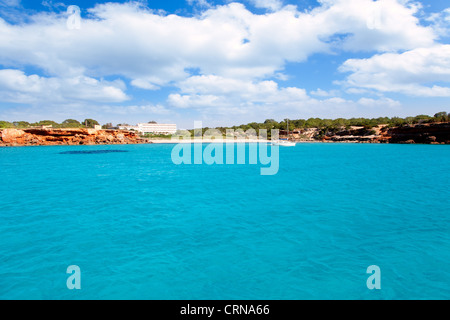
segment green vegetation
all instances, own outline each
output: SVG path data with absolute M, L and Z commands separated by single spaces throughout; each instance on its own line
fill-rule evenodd
M 95 125 L 99 125 L 99 124 L 96 120 L 92 119 L 85 119 L 82 123 L 83 126 L 86 127 L 90 128 L 94 128 Z
M 337 130 L 348 129 L 353 126 L 356 127 L 363 127 L 371 134 L 373 128 L 379 125 L 386 125 L 390 127 L 417 124 L 441 122 L 445 122 L 450 121 L 450 115 L 446 112 L 439 112 L 432 117 L 427 115 L 420 115 L 413 117 L 402 118 L 396 117 L 391 118 L 387 117 L 371 118 L 373 119 L 363 118 L 356 118 L 346 119 L 342 118 L 334 119 L 327 119 L 313 118 L 307 119 L 289 120 L 289 130 L 300 129 L 316 128 L 320 129 L 323 133 L 332 132 Z M 287 125 L 286 120 L 278 122 L 273 119 L 268 119 L 261 123 L 254 122 L 238 126 L 234 126 L 229 128 L 225 127 L 217 127 L 224 135 L 227 129 L 232 129 L 234 130 L 241 129 L 245 131 L 252 129 L 258 130 L 267 129 L 269 134 L 271 129 L 286 130 Z M 204 132 L 209 128 L 203 128 Z
M 342 118 L 334 119 L 327 119 L 313 118 L 307 119 L 289 120 L 289 130 L 299 129 L 318 128 L 319 130 L 318 136 L 325 136 L 344 129 L 348 129 L 353 126 L 358 127 L 362 127 L 365 135 L 373 134 L 373 128 L 379 125 L 386 125 L 390 127 L 418 124 L 442 122 L 446 122 L 450 121 L 450 114 L 446 112 L 440 112 L 432 116 L 424 115 L 420 115 L 413 117 L 399 118 L 401 117 L 382 117 L 369 119 L 367 118 L 356 118 L 346 119 Z M 83 128 L 87 127 L 92 128 L 96 125 L 99 125 L 98 121 L 91 119 L 85 119 L 82 123 L 74 119 L 68 119 L 60 123 L 50 120 L 45 120 L 34 123 L 30 123 L 25 121 L 16 121 L 12 122 L 4 121 L 0 121 L 0 129 L 11 128 L 16 128 L 20 129 L 32 127 L 51 126 L 54 128 Z M 249 129 L 253 129 L 257 132 L 261 129 L 266 129 L 270 139 L 271 129 L 277 129 L 285 132 L 287 124 L 286 119 L 280 122 L 273 119 L 268 119 L 261 123 L 254 122 L 231 127 L 216 127 L 225 137 L 227 129 L 248 131 Z M 155 135 L 149 134 L 144 137 L 155 138 L 166 138 L 169 136 L 163 135 Z M 109 123 L 102 128 L 112 128 L 113 124 Z M 202 135 L 211 128 L 202 128 Z M 188 130 L 193 136 L 195 130 Z M 148 123 L 155 123 L 153 120 Z
M 383 124 L 389 127 L 395 127 L 407 125 L 431 123 L 442 122 L 446 122 L 450 121 L 450 115 L 446 112 L 439 112 L 432 117 L 427 115 L 420 115 L 413 117 L 399 118 L 401 117 L 383 117 L 368 119 L 370 118 L 356 118 L 346 119 L 342 118 L 334 119 L 329 119 L 313 118 L 307 119 L 289 120 L 289 130 L 316 128 L 320 130 L 316 137 L 317 139 L 326 135 L 330 136 L 337 132 L 354 127 L 361 127 L 360 132 L 361 135 L 370 135 L 375 134 L 373 128 Z M 260 129 L 266 129 L 269 139 L 271 136 L 271 129 L 277 129 L 285 133 L 287 126 L 287 119 L 279 122 L 273 119 L 268 119 L 261 123 L 254 122 L 237 126 L 227 127 L 220 127 L 214 128 L 221 132 L 225 138 L 227 129 L 233 129 L 234 131 L 241 130 L 245 131 L 253 129 L 258 133 Z M 189 130 L 191 136 L 200 136 L 200 131 Z M 202 129 L 202 135 L 211 128 L 206 127 Z
M 17 122 L 13 122 L 14 127 L 17 128 L 28 128 L 30 125 L 30 123 L 25 121 L 15 121 Z
M 438 120 L 436 121 L 439 122 L 446 122 L 450 120 L 450 114 L 446 112 L 440 112 L 434 115 L 434 119 Z
M 0 121 L 0 129 L 13 128 L 15 127 L 13 123 L 8 122 L 4 121 Z
M 64 120 L 61 124 L 61 127 L 64 128 L 79 128 L 84 127 L 79 121 L 72 119 L 66 119 L 68 120 Z
M 33 127 L 52 126 L 52 128 L 94 128 L 94 125 L 99 125 L 98 121 L 91 119 L 85 119 L 82 123 L 74 119 L 68 119 L 60 123 L 50 120 L 43 120 L 35 123 L 31 123 L 24 121 L 13 121 L 15 122 L 0 121 L 0 129 L 10 128 L 23 129 Z
M 48 126 L 57 127 L 60 125 L 56 122 L 51 120 L 42 120 L 44 121 L 40 121 L 36 123 L 31 124 L 31 126 Z
M 103 128 L 101 129 L 109 129 L 113 128 L 113 124 L 111 123 L 107 123 L 101 127 Z
M 153 138 L 162 139 L 171 139 L 172 135 L 159 134 L 155 134 L 148 133 L 141 135 L 141 137 L 147 138 L 151 138 L 155 139 Z

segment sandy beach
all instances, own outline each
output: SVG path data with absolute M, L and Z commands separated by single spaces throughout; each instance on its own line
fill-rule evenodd
M 194 143 L 208 143 L 206 144 L 213 143 L 270 143 L 271 141 L 272 140 L 258 139 L 234 139 L 236 140 L 228 139 L 184 139 L 180 140 L 162 139 L 152 139 L 148 141 L 150 142 L 148 143 L 160 144 L 165 144 Z

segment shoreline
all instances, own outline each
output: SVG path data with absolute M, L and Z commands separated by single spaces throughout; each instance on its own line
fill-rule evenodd
M 207 144 L 214 143 L 270 143 L 271 141 L 272 140 L 252 139 L 234 139 L 236 140 L 228 139 L 221 139 L 223 140 L 217 139 L 182 139 L 178 140 L 164 139 L 155 139 L 153 140 L 149 140 L 149 144 L 186 144 L 205 143 L 209 143 Z
M 211 136 L 203 137 L 182 136 L 165 138 L 157 137 L 151 137 L 143 138 L 133 131 L 121 130 L 99 130 L 88 128 L 31 128 L 29 129 L 0 129 L 0 147 L 41 146 L 102 145 L 169 144 L 209 144 L 213 143 L 220 144 L 259 143 L 263 144 L 272 143 L 271 139 L 263 139 L 253 135 L 234 137 L 230 136 L 218 137 Z M 291 141 L 298 144 L 333 143 L 378 144 L 413 144 L 450 145 L 450 122 L 446 123 L 436 123 L 425 125 L 394 127 L 369 136 L 363 134 L 359 131 L 351 130 L 328 136 L 321 136 L 316 139 L 296 137 Z
M 108 143 L 85 143 L 81 144 L 77 143 L 58 143 L 28 144 L 12 143 L 2 144 L 0 141 L 0 148 L 23 147 L 36 147 L 79 146 L 112 146 L 135 145 L 157 145 L 196 144 L 211 144 L 215 143 L 220 144 L 256 144 L 254 143 L 268 144 L 272 143 L 272 140 L 260 139 L 234 139 L 236 140 L 226 139 L 221 140 L 213 139 L 183 139 L 179 140 L 163 139 L 143 139 L 136 142 L 126 142 L 122 143 L 118 142 Z M 373 145 L 386 144 L 396 144 L 411 145 L 411 143 L 404 143 L 400 142 L 394 143 L 393 142 L 383 143 L 378 141 L 374 142 L 362 141 L 338 141 L 326 140 L 320 141 L 317 140 L 313 141 L 291 141 L 297 144 L 369 144 Z M 419 145 L 449 145 L 444 143 L 413 143 Z
M 30 145 L 25 144 L 5 145 L 0 144 L 0 148 L 13 148 L 36 147 L 83 147 L 106 146 L 114 146 L 137 145 L 165 145 L 188 144 L 196 144 L 200 143 L 204 144 L 219 143 L 228 144 L 232 143 L 237 144 L 256 144 L 254 143 L 270 144 L 272 141 L 246 141 L 242 140 L 225 142 L 227 141 L 219 142 L 206 140 L 188 141 L 174 141 L 154 140 L 149 142 L 137 143 L 129 143 L 95 144 L 52 144 Z M 344 144 L 373 145 L 433 145 L 437 146 L 441 145 L 449 145 L 447 144 L 441 144 L 417 143 L 413 144 L 403 143 L 383 143 L 361 142 L 326 141 L 297 141 L 296 144 Z

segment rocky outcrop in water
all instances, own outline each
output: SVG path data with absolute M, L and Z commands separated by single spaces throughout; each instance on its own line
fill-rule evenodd
M 0 146 L 22 146 L 45 145 L 86 145 L 109 144 L 137 144 L 146 142 L 146 140 L 141 138 L 134 132 L 115 130 L 101 130 L 78 128 L 72 129 L 6 129 L 0 130 Z

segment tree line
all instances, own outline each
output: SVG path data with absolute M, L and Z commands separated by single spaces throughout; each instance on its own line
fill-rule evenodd
M 287 130 L 287 120 L 289 123 L 289 130 L 314 128 L 331 130 L 338 129 L 348 129 L 353 126 L 362 127 L 366 129 L 371 129 L 380 125 L 386 125 L 389 127 L 395 127 L 407 125 L 442 122 L 446 122 L 450 121 L 450 114 L 446 112 L 438 112 L 434 116 L 424 115 L 420 115 L 413 117 L 402 118 L 398 117 L 360 118 L 354 118 L 346 119 L 342 118 L 334 119 L 327 119 L 315 118 L 291 120 L 286 119 L 279 122 L 273 119 L 268 119 L 261 123 L 254 122 L 231 127 L 221 127 L 215 128 L 225 133 L 227 128 L 235 130 L 241 129 L 245 131 L 250 129 L 254 129 L 257 131 L 260 129 L 265 129 L 269 131 L 272 129 Z M 208 130 L 208 128 L 204 128 L 204 130 Z
M 323 131 L 333 131 L 347 129 L 353 126 L 363 127 L 369 130 L 379 125 L 386 125 L 389 127 L 394 127 L 417 124 L 442 122 L 446 122 L 450 121 L 450 114 L 446 112 L 437 112 L 434 116 L 424 115 L 420 115 L 413 117 L 399 118 L 401 117 L 357 118 L 343 119 L 345 118 L 331 119 L 312 118 L 306 119 L 289 120 L 289 130 L 315 128 L 321 129 Z M 16 128 L 20 129 L 24 128 L 46 126 L 50 125 L 54 128 L 93 128 L 95 125 L 99 125 L 99 122 L 93 119 L 86 119 L 81 122 L 74 119 L 68 119 L 60 123 L 50 120 L 45 120 L 33 123 L 22 121 L 16 121 L 12 122 L 4 121 L 0 121 L 0 128 Z M 257 132 L 261 129 L 266 129 L 270 135 L 271 129 L 286 130 L 288 118 L 279 122 L 273 119 L 268 119 L 261 123 L 254 122 L 237 126 L 227 127 L 220 127 L 214 128 L 225 134 L 227 129 L 231 129 L 236 130 L 241 129 L 245 131 L 252 129 L 256 130 Z M 112 123 L 104 124 L 102 128 L 113 128 Z M 203 133 L 211 128 L 203 128 Z M 153 121 L 148 123 L 157 123 Z M 190 130 L 192 134 L 194 130 Z
M 50 120 L 43 120 L 35 123 L 31 123 L 24 121 L 16 121 L 12 122 L 4 121 L 0 121 L 0 128 L 11 128 L 24 129 L 32 127 L 51 126 L 54 128 L 94 128 L 95 125 L 99 125 L 99 122 L 93 119 L 85 119 L 84 121 L 80 122 L 74 119 L 68 119 L 60 123 Z

